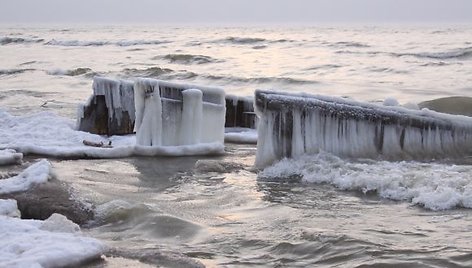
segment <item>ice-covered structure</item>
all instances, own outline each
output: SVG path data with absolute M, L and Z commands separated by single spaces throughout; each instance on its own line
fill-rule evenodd
M 111 79 L 100 77 L 95 77 L 93 81 L 93 94 L 85 104 L 79 106 L 78 113 L 78 128 L 79 130 L 102 135 L 121 135 L 133 133 L 135 118 L 134 96 L 133 83 L 129 81 Z
M 457 157 L 472 154 L 472 117 L 453 115 L 434 112 L 426 109 L 420 110 L 411 110 L 400 107 L 391 107 L 359 102 L 347 99 L 303 94 L 298 95 L 271 91 L 259 91 L 255 93 L 256 111 L 259 117 L 256 166 L 263 167 L 285 157 L 293 157 L 325 151 L 333 153 L 337 155 L 351 157 L 379 157 L 389 159 L 431 159 L 447 157 Z
M 136 80 L 134 87 L 136 116 L 135 128 L 136 132 L 136 144 L 146 146 L 168 146 L 187 145 L 205 143 L 219 143 L 223 144 L 224 140 L 225 109 L 225 94 L 222 89 L 205 87 L 199 87 L 188 85 L 171 83 L 158 80 L 141 78 Z

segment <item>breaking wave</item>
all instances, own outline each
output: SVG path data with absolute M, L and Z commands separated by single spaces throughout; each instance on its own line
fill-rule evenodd
M 91 75 L 95 75 L 96 73 L 93 72 L 92 69 L 88 68 L 77 68 L 70 70 L 56 69 L 48 71 L 46 72 L 50 75 L 56 75 L 73 76 L 77 76 L 87 74 Z
M 156 40 L 120 40 L 116 41 L 102 40 L 89 41 L 75 40 L 57 40 L 53 39 L 45 43 L 45 45 L 56 46 L 63 46 L 78 47 L 85 46 L 83 47 L 92 46 L 103 46 L 112 45 L 125 47 L 129 46 L 146 45 L 158 45 L 163 44 L 170 43 L 170 41 Z
M 44 39 L 35 38 L 31 38 L 13 37 L 6 36 L 4 37 L 0 37 L 0 45 L 17 44 L 38 43 L 44 41 Z
M 208 56 L 202 55 L 182 54 L 167 54 L 169 55 L 153 57 L 155 58 L 152 59 L 157 59 L 161 58 L 167 60 L 171 63 L 188 64 L 203 64 L 220 62 L 222 62 L 218 60 Z
M 229 82 L 233 82 L 251 84 L 267 84 L 271 83 L 284 84 L 314 84 L 318 83 L 317 81 L 305 80 L 288 77 L 247 77 L 249 78 L 244 77 L 230 76 L 208 75 L 204 77 L 210 80 L 225 80 Z
M 259 179 L 275 181 L 297 178 L 306 183 L 323 183 L 330 184 L 342 190 L 359 191 L 365 194 L 374 193 L 383 198 L 401 201 L 408 201 L 416 205 L 420 205 L 432 210 L 445 210 L 459 207 L 472 208 L 472 165 L 455 165 L 436 163 L 374 161 L 376 160 L 351 161 L 345 160 L 328 153 L 320 153 L 312 156 L 303 156 L 298 159 L 285 159 L 267 168 L 260 173 Z M 385 172 L 387 170 L 392 172 Z
M 195 77 L 199 76 L 195 73 L 184 70 L 176 71 L 168 68 L 154 67 L 142 69 L 131 68 L 127 68 L 123 70 L 124 74 L 131 77 L 145 77 L 149 78 L 170 79 L 182 79 L 182 80 L 195 78 Z

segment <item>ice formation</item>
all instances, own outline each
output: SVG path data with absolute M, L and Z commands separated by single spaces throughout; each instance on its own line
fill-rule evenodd
M 380 156 L 389 159 L 431 159 L 469 155 L 472 153 L 472 118 L 464 116 L 442 114 L 425 109 L 421 110 L 411 110 L 401 107 L 390 107 L 353 101 L 347 99 L 303 94 L 299 95 L 268 91 L 256 91 L 256 111 L 259 116 L 258 135 L 259 139 L 256 160 L 256 166 L 263 167 L 270 164 L 276 160 L 286 157 L 296 157 L 306 154 L 311 154 L 323 151 L 331 152 L 337 155 L 351 157 L 368 157 L 372 158 Z
M 24 154 L 16 152 L 15 150 L 10 149 L 6 149 L 4 150 L 0 150 L 0 166 L 5 165 L 10 165 L 19 163 L 22 159 Z
M 78 129 L 97 134 L 107 135 L 126 134 L 132 133 L 135 120 L 134 94 L 133 87 L 133 83 L 129 81 L 109 79 L 110 78 L 95 77 L 93 81 L 93 94 L 85 104 L 79 106 L 78 111 Z
M 44 159 L 32 165 L 19 174 L 15 176 L 6 179 L 0 180 L 0 194 L 4 194 L 16 192 L 25 191 L 37 184 L 45 183 L 51 176 L 51 164 L 46 160 Z
M 0 267 L 66 267 L 79 265 L 86 261 L 99 258 L 106 248 L 104 244 L 93 238 L 86 237 L 80 232 L 80 228 L 63 216 L 58 214 L 54 214 L 48 219 L 44 221 L 36 220 L 20 220 L 17 215 L 18 209 L 14 200 L 0 200 Z
M 177 84 L 151 79 L 138 79 L 135 83 L 134 91 L 135 97 L 136 121 L 135 125 L 136 135 L 136 144 L 143 146 L 170 146 L 187 145 L 207 143 L 224 143 L 225 99 L 224 91 L 220 89 Z

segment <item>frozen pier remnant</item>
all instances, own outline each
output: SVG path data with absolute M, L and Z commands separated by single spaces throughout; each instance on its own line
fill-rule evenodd
M 136 141 L 137 145 L 151 146 L 166 146 L 187 145 L 203 143 L 224 143 L 225 105 L 225 94 L 222 89 L 205 87 L 198 87 L 189 85 L 172 83 L 151 79 L 138 79 L 135 83 L 134 89 L 135 97 L 136 119 L 135 127 L 136 133 Z
M 256 91 L 255 96 L 256 108 L 259 118 L 256 166 L 263 167 L 279 159 L 286 157 L 292 157 L 324 151 L 347 157 L 367 157 L 371 158 L 380 157 L 388 159 L 432 159 L 448 157 L 458 157 L 472 154 L 472 117 L 444 114 L 426 110 L 411 110 L 400 107 L 390 107 L 354 101 L 348 99 L 304 94 L 300 95 L 268 91 Z
M 250 97 L 241 97 L 230 95 L 226 95 L 226 110 L 225 127 L 236 128 L 249 128 L 256 129 L 256 115 L 254 111 L 254 99 Z
M 134 98 L 133 83 L 128 81 L 109 79 L 110 78 L 95 77 L 93 83 L 93 94 L 84 105 L 79 106 L 78 115 L 78 128 L 79 130 L 102 135 L 124 135 L 133 133 L 135 118 Z

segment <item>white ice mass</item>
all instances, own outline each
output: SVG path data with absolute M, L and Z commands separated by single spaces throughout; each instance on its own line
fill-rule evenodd
M 67 219 L 63 216 L 58 214 L 54 214 L 49 218 L 44 221 L 36 220 L 22 220 L 17 217 L 18 209 L 14 200 L 0 200 L 0 267 L 66 267 L 80 264 L 86 261 L 99 258 L 106 248 L 103 243 L 93 238 L 85 237 L 81 232 L 77 225 Z
M 337 155 L 351 157 L 361 157 L 395 159 L 434 159 L 448 157 L 459 157 L 472 154 L 472 118 L 466 116 L 442 114 L 425 109 L 421 110 L 411 110 L 401 107 L 362 103 L 347 99 L 303 94 L 291 94 L 269 91 L 256 91 L 256 111 L 259 116 L 258 135 L 259 139 L 256 160 L 256 166 L 263 167 L 277 160 L 286 157 L 296 158 L 304 154 L 313 154 L 323 151 L 330 152 Z

